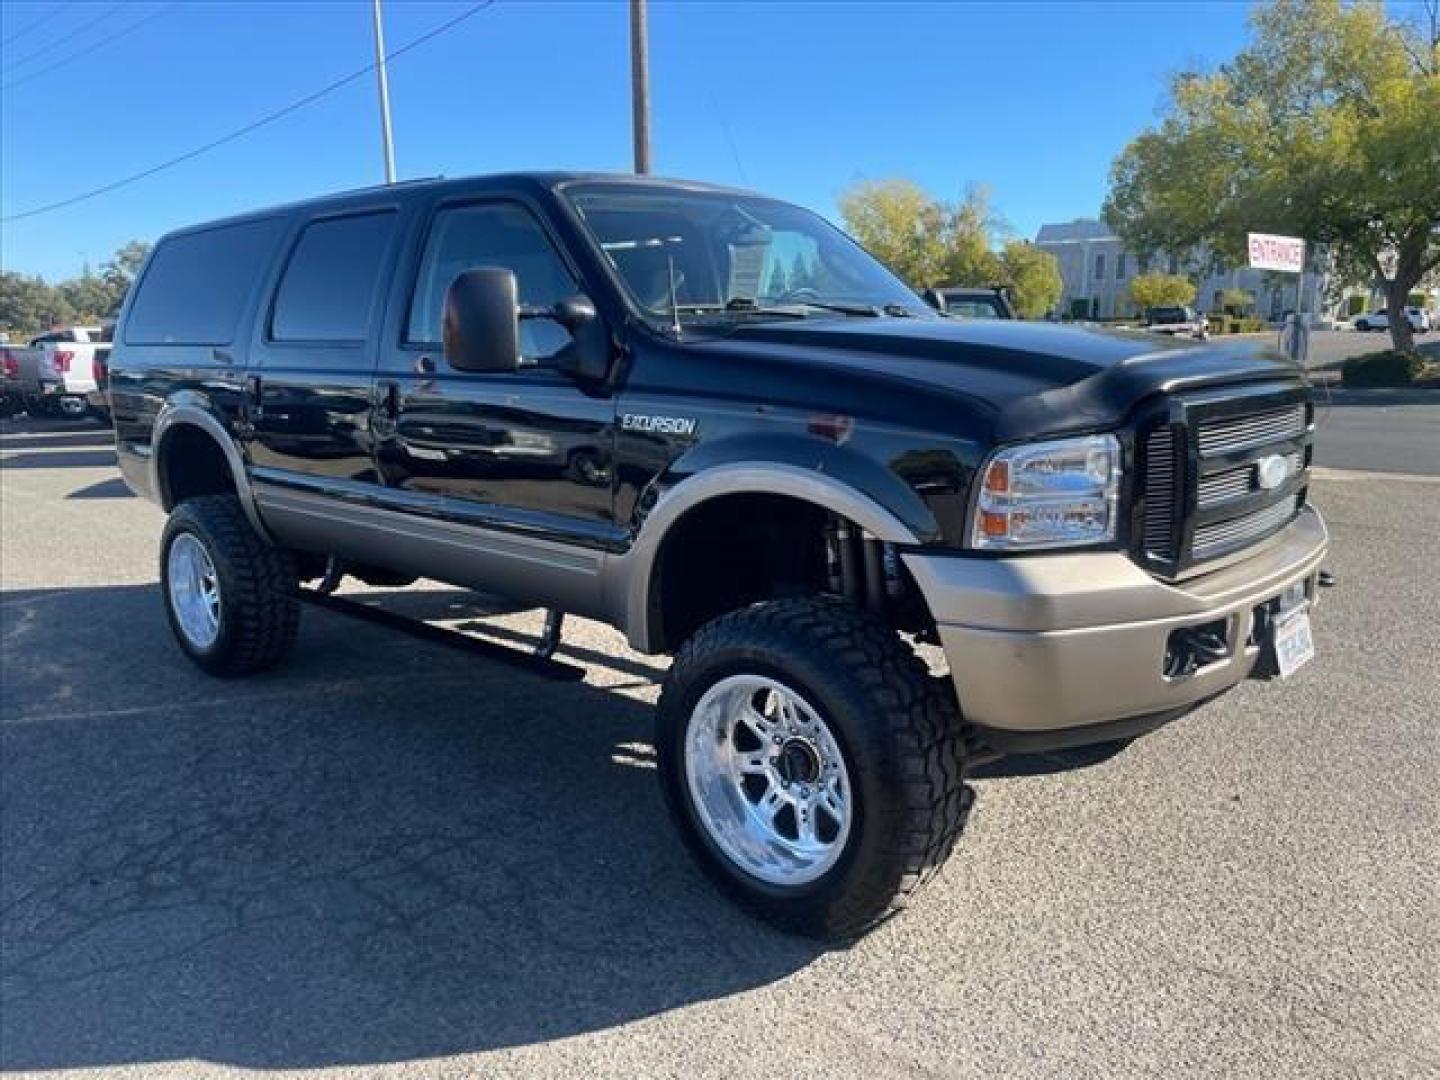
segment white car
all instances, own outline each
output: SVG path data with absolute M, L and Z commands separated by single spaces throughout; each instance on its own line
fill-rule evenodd
M 1383 331 L 1389 328 L 1389 311 L 1381 309 L 1358 316 L 1353 323 L 1355 329 L 1359 331 Z M 1406 307 L 1405 313 L 1413 332 L 1423 333 L 1432 329 L 1431 315 L 1428 310 L 1416 307 Z

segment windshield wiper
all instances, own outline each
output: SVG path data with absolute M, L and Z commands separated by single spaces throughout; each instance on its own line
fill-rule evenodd
M 725 306 L 727 311 L 757 312 L 765 314 L 775 314 L 805 317 L 803 310 L 796 309 L 812 308 L 840 313 L 848 316 L 867 317 L 880 317 L 882 310 L 872 305 L 847 304 L 806 299 L 799 299 L 768 306 L 760 306 L 754 298 L 736 297 L 728 301 Z
M 804 311 L 793 307 L 779 308 L 762 307 L 745 298 L 737 298 L 724 303 L 693 303 L 677 305 L 675 310 L 681 315 L 704 315 L 749 314 L 774 315 L 789 318 L 803 319 L 808 317 Z

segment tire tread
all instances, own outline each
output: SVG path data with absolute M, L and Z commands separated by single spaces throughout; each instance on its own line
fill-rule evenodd
M 826 656 L 837 669 L 850 672 L 874 707 L 874 719 L 887 727 L 902 817 L 893 858 L 870 862 L 841 898 L 822 914 L 819 936 L 838 941 L 853 939 L 898 911 L 935 876 L 952 851 L 964 827 L 974 794 L 965 783 L 966 735 L 952 689 L 931 675 L 925 664 L 892 629 L 848 604 L 825 598 L 802 598 L 765 602 L 725 615 L 704 626 L 680 649 L 666 681 L 666 695 L 689 680 L 691 670 L 704 658 L 721 650 L 764 649 L 768 643 L 788 642 Z M 784 925 L 787 917 L 763 900 L 736 889 L 738 897 L 764 917 Z M 787 928 L 808 933 L 817 928 L 797 922 Z
M 272 545 L 257 533 L 234 495 L 203 495 L 185 501 L 173 511 L 161 552 L 164 559 L 172 533 L 186 528 L 203 535 L 219 573 L 226 577 L 222 601 L 231 614 L 233 631 L 220 650 L 204 658 L 191 653 L 193 659 L 212 674 L 223 676 L 243 675 L 273 668 L 285 658 L 296 640 L 300 616 L 296 569 L 290 554 Z

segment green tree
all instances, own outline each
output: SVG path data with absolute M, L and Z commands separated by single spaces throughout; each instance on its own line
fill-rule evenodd
M 1157 307 L 1184 306 L 1191 304 L 1196 294 L 1196 286 L 1189 278 L 1176 274 L 1152 273 L 1138 275 L 1131 279 L 1129 286 L 1130 298 L 1142 313 Z
M 74 313 L 63 291 L 45 282 L 43 278 L 8 271 L 0 274 L 0 329 L 23 336 L 56 324 L 73 321 Z
M 97 322 L 117 315 L 132 282 L 151 247 L 142 241 L 131 241 L 123 246 L 95 273 L 87 265 L 79 276 L 53 285 L 40 278 L 9 271 L 0 274 L 0 329 L 22 335 L 44 330 L 56 325 Z
M 1373 278 L 1383 286 L 1389 308 L 1398 310 L 1414 287 L 1440 264 L 1440 144 L 1434 120 L 1440 113 L 1440 21 L 1435 4 L 1427 4 L 1425 22 L 1396 23 L 1377 0 L 1277 0 L 1254 8 L 1252 43 L 1215 73 L 1184 72 L 1172 81 L 1170 104 L 1161 122 L 1132 141 L 1115 163 L 1104 217 L 1137 251 L 1186 250 L 1203 243 L 1235 262 L 1243 261 L 1248 231 L 1288 234 L 1331 245 L 1343 276 Z M 1412 335 L 1407 319 L 1389 320 L 1395 348 L 1411 349 Z
M 1063 291 L 1063 282 L 1057 258 L 1027 242 L 1013 240 L 1006 243 L 1000 254 L 1000 278 L 1011 287 L 1016 307 L 1022 318 L 1032 319 L 1040 317 L 1055 308 Z
M 100 275 L 108 294 L 109 309 L 105 314 L 111 316 L 117 315 L 128 291 L 149 253 L 151 244 L 133 239 L 118 249 L 109 261 L 102 265 Z
M 1221 307 L 1225 314 L 1235 317 L 1241 317 L 1252 311 L 1255 305 L 1255 296 L 1247 290 L 1236 288 L 1228 288 L 1221 291 Z
M 946 239 L 947 216 L 944 207 L 911 181 L 897 180 L 867 181 L 854 185 L 841 195 L 839 205 L 847 229 L 865 249 L 916 288 L 941 282 L 944 276 L 948 251 Z
M 1004 230 L 1004 223 L 991 207 L 988 188 L 972 185 L 961 202 L 953 205 L 936 204 L 945 223 L 944 238 L 946 253 L 942 266 L 944 275 L 940 280 L 930 281 L 924 285 L 988 286 L 999 283 L 1002 275 L 1001 261 L 994 249 L 996 235 Z
M 79 277 L 60 283 L 56 288 L 67 304 L 77 322 L 92 323 L 114 314 L 118 309 L 118 303 L 104 280 L 86 266 Z
M 962 200 L 953 204 L 936 199 L 908 180 L 859 183 L 841 195 L 840 206 L 847 228 L 863 246 L 918 290 L 941 285 L 974 286 L 1010 284 L 1019 310 L 1026 317 L 1038 317 L 1057 302 L 1063 287 L 1056 258 L 1023 242 L 1005 239 L 1006 225 L 992 207 L 988 191 L 982 186 L 970 186 Z

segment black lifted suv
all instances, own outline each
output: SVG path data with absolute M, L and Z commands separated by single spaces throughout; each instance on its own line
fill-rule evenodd
M 128 299 L 112 356 L 110 393 L 126 482 L 169 512 L 159 564 L 169 619 L 181 648 L 207 672 L 235 676 L 276 665 L 295 641 L 302 582 L 343 572 L 380 585 L 424 576 L 611 623 L 643 652 L 675 654 L 658 707 L 656 741 L 663 790 L 689 846 L 712 876 L 753 910 L 791 930 L 849 939 L 891 912 L 950 855 L 971 806 L 966 767 L 997 755 L 1129 738 L 1179 716 L 1251 675 L 1287 674 L 1312 654 L 1308 613 L 1328 537 L 1306 497 L 1313 413 L 1297 365 L 1258 343 L 1206 345 L 1041 324 L 947 319 L 815 213 L 753 194 L 690 183 L 588 175 L 526 174 L 402 184 L 331 197 L 178 231 L 159 242 Z

